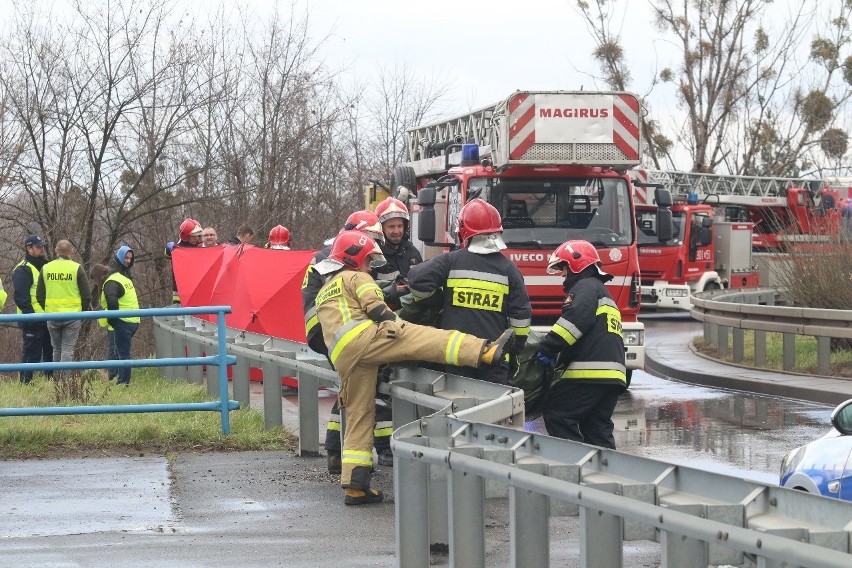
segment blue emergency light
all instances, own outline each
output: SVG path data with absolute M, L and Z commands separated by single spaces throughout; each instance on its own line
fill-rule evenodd
M 461 165 L 466 166 L 477 165 L 479 162 L 479 149 L 477 144 L 462 144 L 462 156 Z
M 687 204 L 690 205 L 697 205 L 699 202 L 697 193 L 690 192 L 687 196 Z

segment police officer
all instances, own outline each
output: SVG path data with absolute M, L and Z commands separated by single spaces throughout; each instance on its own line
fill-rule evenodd
M 14 267 L 12 275 L 13 298 L 16 305 L 18 314 L 40 313 L 44 311 L 37 299 L 36 294 L 38 279 L 40 271 L 46 263 L 45 252 L 45 243 L 38 235 L 29 235 L 25 240 L 25 258 Z M 22 363 L 52 362 L 52 347 L 47 329 L 46 322 L 32 322 L 28 323 L 20 322 L 23 338 Z M 28 371 L 20 371 L 20 381 L 26 384 L 31 382 L 33 373 Z M 53 374 L 48 372 L 48 377 Z
M 87 311 L 91 305 L 91 290 L 86 272 L 80 264 L 70 259 L 74 249 L 70 241 L 62 239 L 55 244 L 55 251 L 57 258 L 45 264 L 40 273 L 37 286 L 36 295 L 39 303 L 47 313 L 65 313 Z M 73 360 L 74 352 L 83 320 L 77 320 L 51 321 L 47 322 L 47 327 L 53 348 L 53 361 L 67 362 Z M 68 371 L 59 371 L 60 376 L 66 375 Z
M 307 344 L 313 350 L 328 357 L 328 352 L 323 336 L 323 330 L 318 318 L 315 302 L 317 294 L 324 284 L 324 278 L 315 270 L 315 266 L 330 256 L 333 244 L 329 243 L 321 250 L 315 254 L 304 277 L 302 287 L 303 305 Z M 330 474 L 339 474 L 342 468 L 340 437 L 341 426 L 339 406 L 336 401 L 331 410 L 326 431 L 325 447 L 327 452 L 327 466 Z M 383 238 L 382 228 L 376 213 L 366 210 L 353 212 L 346 221 L 342 230 L 357 230 L 380 242 Z M 383 461 L 382 456 L 388 454 L 390 449 L 390 436 L 392 432 L 392 422 L 382 416 L 381 422 L 375 425 L 374 438 L 378 447 L 380 465 L 392 465 L 392 453 L 389 464 L 386 456 Z
M 403 202 L 392 197 L 388 197 L 377 205 L 375 210 L 382 227 L 384 242 L 379 244 L 388 263 L 372 272 L 373 276 L 382 286 L 386 301 L 393 310 L 399 309 L 399 295 L 408 292 L 404 286 L 410 267 L 423 261 L 420 253 L 409 240 L 410 216 L 407 208 Z
M 560 318 L 541 342 L 536 358 L 543 364 L 564 367 L 560 380 L 550 387 L 543 411 L 543 416 L 548 435 L 615 449 L 612 417 L 619 394 L 626 389 L 626 371 L 620 312 L 605 285 L 613 277 L 602 270 L 602 264 L 596 249 L 588 241 L 572 240 L 562 244 L 550 255 L 547 272 L 551 274 L 562 274 L 565 278 L 563 288 L 566 294 Z
M 370 269 L 385 263 L 381 250 L 373 239 L 359 231 L 343 231 L 336 237 L 329 257 L 315 265 L 314 269 L 325 278 L 325 283 L 316 297 L 316 307 L 331 361 L 340 375 L 341 383 L 339 402 L 346 412 L 341 481 L 347 506 L 381 502 L 383 493 L 370 487 L 372 460 L 376 381 L 379 366 L 384 363 L 414 360 L 458 364 L 474 367 L 499 363 L 513 338 L 512 330 L 507 330 L 493 342 L 453 330 L 439 330 L 399 321 L 385 303 L 381 290 L 369 274 Z
M 450 372 L 502 384 L 508 383 L 510 366 L 513 373 L 517 370 L 516 354 L 522 349 L 530 330 L 531 318 L 530 302 L 523 278 L 517 266 L 499 252 L 507 247 L 500 236 L 503 229 L 500 215 L 496 208 L 481 199 L 473 199 L 460 210 L 458 222 L 458 233 L 461 245 L 465 247 L 436 257 L 411 268 L 408 278 L 408 285 L 415 300 L 422 301 L 443 287 L 444 297 L 441 325 L 442 329 L 456 329 L 495 340 L 506 328 L 514 330 L 517 339 L 509 361 L 500 367 L 476 369 L 450 368 Z

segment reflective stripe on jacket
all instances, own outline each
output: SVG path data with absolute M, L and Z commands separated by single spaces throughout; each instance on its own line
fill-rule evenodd
M 441 322 L 442 329 L 456 329 L 488 339 L 495 339 L 508 328 L 512 328 L 520 341 L 516 342 L 516 352 L 521 349 L 530 330 L 531 310 L 529 298 L 523 277 L 515 264 L 500 253 L 476 254 L 464 249 L 444 254 L 412 267 L 409 273 L 409 288 L 415 299 L 420 300 L 430 296 L 439 288 L 444 287 L 444 303 Z
M 125 293 L 118 298 L 118 310 L 130 310 L 139 309 L 138 299 L 133 281 L 126 276 L 117 272 L 114 272 L 108 276 L 104 282 L 105 286 L 107 282 L 114 281 L 121 285 Z M 141 321 L 139 317 L 122 317 L 121 320 L 130 323 L 138 323 Z M 111 330 L 112 328 L 108 323 L 106 318 L 102 318 L 98 320 L 100 325 L 106 327 Z M 107 306 L 106 295 L 102 292 L 101 297 L 101 305 Z
M 42 306 L 38 303 L 36 295 L 37 285 L 39 274 L 38 269 L 28 261 L 23 260 L 15 266 L 15 270 L 23 265 L 29 268 L 32 274 L 32 283 L 29 292 L 30 297 L 34 313 L 39 313 L 44 312 Z M 19 314 L 23 313 L 19 307 L 15 310 Z
M 580 279 L 567 293 L 561 316 L 541 342 L 541 349 L 546 352 L 559 355 L 559 363 L 567 364 L 561 378 L 600 384 L 610 384 L 626 386 L 626 371 L 620 312 L 603 282 L 594 275 Z

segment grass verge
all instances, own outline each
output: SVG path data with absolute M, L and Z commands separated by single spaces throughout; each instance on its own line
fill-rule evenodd
M 80 455 L 138 455 L 143 452 L 165 454 L 183 451 L 227 451 L 292 449 L 295 441 L 290 433 L 282 429 L 264 430 L 262 413 L 254 410 L 238 410 L 230 412 L 231 435 L 222 436 L 220 412 L 163 412 L 120 414 L 0 417 L 0 459 L 15 459 Z M 154 369 L 134 369 L 132 383 L 127 387 L 117 386 L 98 371 L 88 371 L 77 377 L 58 383 L 38 376 L 28 385 L 21 384 L 15 376 L 3 376 L 0 380 L 0 408 L 202 402 L 210 400 L 203 386 L 162 379 Z M 69 388 L 69 381 L 80 382 Z
M 813 337 L 797 335 L 795 339 L 796 351 L 796 365 L 791 371 L 806 374 L 817 374 L 817 340 Z M 766 333 L 766 369 L 783 370 L 783 333 Z M 832 352 L 831 359 L 830 376 L 847 377 L 852 376 L 852 351 L 846 350 Z M 732 350 L 733 346 L 733 338 L 729 333 L 728 352 L 725 357 L 720 357 L 717 350 L 700 336 L 694 339 L 695 348 L 701 353 L 726 362 L 733 362 Z M 744 359 L 741 364 L 754 366 L 754 331 L 744 330 Z

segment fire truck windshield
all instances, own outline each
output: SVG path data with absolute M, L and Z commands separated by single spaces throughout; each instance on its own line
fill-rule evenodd
M 647 210 L 637 211 L 638 241 L 639 246 L 680 246 L 683 241 L 684 229 L 683 231 L 684 219 L 684 213 L 679 211 L 672 212 L 673 222 L 673 239 L 664 242 L 660 242 L 657 237 L 656 228 L 656 209 L 653 210 Z
M 633 242 L 633 221 L 627 184 L 624 179 L 616 178 L 476 178 L 469 180 L 468 195 L 481 197 L 500 210 L 504 230 L 503 238 L 509 248 L 529 248 L 552 249 L 569 239 L 583 239 L 601 247 L 624 246 Z

